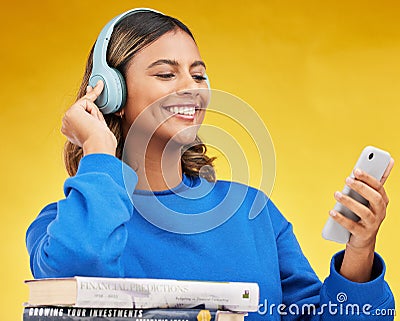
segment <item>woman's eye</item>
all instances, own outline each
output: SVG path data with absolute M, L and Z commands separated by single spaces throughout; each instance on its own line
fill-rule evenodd
M 165 73 L 167 74 L 157 74 L 156 76 L 163 79 L 170 79 L 174 77 L 174 74 L 170 73 Z
M 197 81 L 205 81 L 207 78 L 201 75 L 194 75 L 191 77 Z

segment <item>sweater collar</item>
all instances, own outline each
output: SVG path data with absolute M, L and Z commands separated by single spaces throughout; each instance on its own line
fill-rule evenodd
M 147 195 L 161 195 L 174 194 L 182 192 L 190 188 L 195 187 L 200 184 L 200 178 L 198 177 L 189 176 L 183 173 L 182 176 L 182 181 L 176 186 L 170 189 L 158 191 L 142 190 L 136 190 L 135 189 L 134 194 Z

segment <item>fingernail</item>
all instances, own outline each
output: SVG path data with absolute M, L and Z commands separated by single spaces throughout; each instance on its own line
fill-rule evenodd
M 91 86 L 89 84 L 86 88 L 86 92 L 88 92 L 90 90 Z
M 329 210 L 329 215 L 333 217 L 337 216 L 336 215 L 336 211 L 335 213 L 332 209 L 330 212 Z
M 337 190 L 334 194 L 335 198 L 339 198 L 338 199 L 342 197 L 342 193 L 338 191 Z
M 346 183 L 349 184 L 353 184 L 354 183 L 354 179 L 350 177 L 347 177 L 346 179 Z
M 358 168 L 357 167 L 354 171 L 354 174 L 357 175 L 361 175 L 362 173 L 362 171 Z

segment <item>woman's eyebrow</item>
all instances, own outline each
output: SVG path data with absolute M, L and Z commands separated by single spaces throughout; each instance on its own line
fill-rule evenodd
M 200 60 L 197 61 L 193 62 L 195 63 L 192 63 L 190 67 L 192 68 L 194 67 L 201 66 L 205 67 L 203 68 L 206 69 L 206 66 L 204 62 Z
M 165 64 L 173 66 L 179 66 L 179 65 L 178 61 L 169 59 L 160 59 L 150 64 L 147 68 L 147 69 L 151 69 L 152 67 L 160 65 Z M 193 62 L 190 66 L 191 68 L 199 66 L 203 66 L 206 70 L 206 66 L 204 62 L 200 60 Z
M 152 68 L 152 67 L 160 65 L 165 64 L 173 66 L 179 66 L 179 64 L 176 60 L 166 59 L 160 59 L 150 64 L 147 68 L 148 69 Z

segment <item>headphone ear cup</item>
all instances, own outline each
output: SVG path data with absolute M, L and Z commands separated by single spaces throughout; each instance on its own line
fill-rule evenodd
M 119 111 L 124 105 L 126 101 L 126 86 L 125 81 L 121 73 L 117 69 L 106 67 L 108 68 L 99 69 L 95 70 L 90 78 L 89 83 L 90 86 L 94 87 L 99 80 L 102 80 L 104 84 L 104 88 L 102 92 L 96 100 L 95 103 L 103 114 L 111 114 Z

